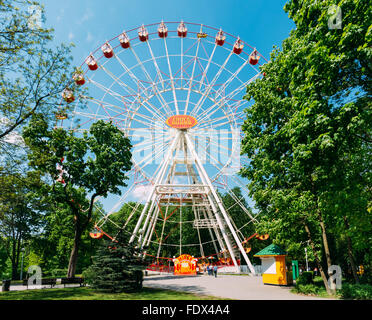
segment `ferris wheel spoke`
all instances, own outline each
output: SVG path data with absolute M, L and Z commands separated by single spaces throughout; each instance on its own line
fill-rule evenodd
M 124 70 L 130 77 L 136 86 L 137 87 L 139 87 L 141 85 L 144 90 L 145 88 L 143 84 L 143 81 L 142 81 L 132 72 L 130 68 L 128 68 L 125 64 L 120 58 L 118 55 L 115 55 L 116 60 L 117 60 Z
M 226 65 L 230 59 L 233 53 L 233 51 L 232 50 L 222 65 L 207 88 L 206 91 L 199 100 L 194 109 L 195 110 L 192 110 L 191 114 L 194 114 L 199 111 L 199 110 L 201 106 L 204 102 L 206 98 L 209 94 L 212 88 L 224 69 Z
M 198 124 L 200 124 L 200 126 L 198 126 L 198 129 L 204 129 L 208 127 L 210 125 L 215 124 L 220 121 L 223 120 L 230 118 L 231 118 L 231 115 L 225 113 L 225 115 L 217 118 L 208 119 L 203 121 L 198 121 Z
M 202 78 L 200 82 L 199 91 L 201 91 L 201 89 L 204 79 L 205 78 L 210 66 L 212 60 L 214 56 L 217 46 L 217 44 L 215 44 L 212 52 L 210 56 L 209 57 L 206 68 L 205 68 Z
M 150 54 L 152 58 L 153 63 L 160 81 L 162 84 L 164 90 L 164 81 L 160 70 L 155 57 L 152 50 L 150 43 L 150 41 L 146 41 Z
M 115 109 L 123 110 L 123 109 L 117 106 L 102 100 L 86 97 L 86 99 L 88 99 L 94 103 L 101 107 L 108 106 L 106 107 L 111 107 L 110 109 L 111 111 L 116 113 L 116 116 L 112 115 L 108 115 L 110 119 L 113 119 L 119 115 L 122 115 L 126 113 L 129 115 L 130 113 L 133 120 L 142 124 L 143 124 L 149 128 L 153 127 L 164 131 L 164 128 L 161 127 L 156 125 L 157 124 L 153 122 L 153 119 L 140 113 L 136 112 L 132 110 L 128 109 L 123 112 L 119 112 Z M 138 118 L 141 118 L 145 120 L 141 120 Z M 94 116 L 97 117 L 97 114 Z
M 140 166 L 142 165 L 143 167 L 153 161 L 152 156 L 154 155 L 150 153 L 150 154 L 140 161 L 141 162 L 135 163 L 136 168 L 144 169 Z M 170 139 L 169 142 L 164 144 L 159 149 L 155 154 L 155 159 L 157 155 L 165 154 L 163 153 L 168 149 L 168 145 L 170 145 L 171 141 Z M 161 143 L 163 142 L 159 142 L 159 144 Z
M 136 145 L 133 145 L 133 147 L 138 147 L 136 148 L 142 147 L 142 149 L 137 150 L 132 154 L 141 153 L 142 153 L 148 150 L 151 150 L 164 142 L 161 141 L 153 143 L 153 141 L 146 141 L 146 140 Z
M 123 202 L 127 197 L 130 192 L 132 192 L 133 186 L 134 185 L 131 185 L 120 199 L 110 211 L 109 213 L 108 213 L 97 222 L 97 226 L 98 225 L 105 219 L 106 219 L 117 210 L 117 209 Z
M 122 103 L 122 97 L 124 96 L 112 90 L 101 84 L 97 82 L 92 79 L 88 79 L 89 82 L 94 85 L 98 88 L 105 92 L 105 94 L 109 94 L 112 97 L 117 100 L 121 103 Z
M 225 82 L 223 87 L 221 87 L 221 89 L 217 90 L 216 95 L 219 96 L 221 95 L 220 92 L 222 88 L 225 90 L 235 78 L 237 78 L 238 75 L 242 70 L 249 62 L 249 59 L 247 59 L 235 72 L 235 73 L 231 75 L 229 79 Z
M 116 54 L 115 56 L 116 58 L 119 63 L 125 71 L 129 74 L 131 78 L 139 89 L 139 84 L 143 88 L 141 92 L 137 91 L 136 91 L 132 88 L 128 86 L 121 81 L 120 82 L 124 84 L 125 88 L 128 92 L 133 94 L 138 97 L 139 100 L 141 100 L 141 93 L 145 93 L 146 99 L 142 101 L 147 104 L 156 111 L 155 115 L 158 115 L 156 116 L 165 120 L 165 116 L 164 115 L 161 111 L 148 101 L 150 97 L 147 92 L 149 89 L 153 87 L 152 82 L 146 82 L 150 84 L 148 88 L 143 85 L 146 81 L 141 80 L 136 77 L 133 73 L 122 61 Z
M 224 105 L 222 102 L 232 98 L 234 97 L 243 90 L 246 86 L 257 78 L 257 75 L 256 75 L 241 85 L 233 91 L 227 95 L 223 97 L 217 102 L 205 110 L 200 114 L 201 119 L 199 120 L 201 121 L 207 117 L 212 115 L 222 108 L 221 107 Z M 217 108 L 213 108 L 217 106 L 219 106 Z
M 166 40 L 166 38 L 164 38 L 164 42 L 166 53 L 167 60 L 169 72 L 171 83 L 172 90 L 173 94 L 176 111 L 176 114 L 179 114 L 179 110 L 177 100 L 176 94 L 173 77 L 171 65 L 169 57 L 168 48 Z
M 242 197 L 239 199 L 228 185 L 226 185 L 227 191 L 230 196 L 235 200 L 235 204 L 233 205 L 239 205 L 248 216 L 250 219 L 255 220 L 254 218 L 249 211 L 243 204 L 244 203 L 240 202 L 246 198 Z
M 117 83 L 125 90 L 129 93 L 132 94 L 134 94 L 133 93 L 137 95 L 137 100 L 136 98 L 133 102 L 132 100 L 132 104 L 136 102 L 137 101 L 140 103 L 141 96 L 134 90 L 128 86 L 119 79 L 116 77 L 108 70 L 102 66 L 100 67 Z M 152 105 L 151 106 L 152 109 L 148 108 L 145 104 L 144 106 L 145 108 L 160 120 L 162 121 L 160 110 L 159 110 Z M 107 88 L 106 87 L 106 92 L 112 92 L 112 90 Z M 101 87 L 105 87 L 103 86 L 101 85 Z M 148 101 L 145 102 L 148 103 Z M 157 110 L 157 112 L 154 111 Z M 154 109 L 156 110 L 151 110 Z
M 226 121 L 221 123 L 215 124 L 213 125 L 213 129 L 217 130 L 217 129 L 226 125 L 231 124 L 231 120 Z M 207 126 L 205 127 L 201 128 L 203 129 L 207 129 L 209 127 Z
M 180 64 L 181 80 L 181 89 L 183 89 L 183 60 L 184 56 L 183 55 L 183 38 L 181 38 L 181 47 Z
M 119 78 L 121 77 L 117 77 L 110 71 L 102 65 L 101 68 L 107 75 L 113 79 L 115 83 L 116 83 L 123 89 L 130 94 L 136 95 L 137 91 L 128 85 Z M 137 88 L 140 82 L 137 82 L 136 84 Z M 116 59 L 119 61 L 121 60 L 117 57 Z M 126 70 L 125 68 L 124 70 Z M 121 76 L 123 76 L 122 74 Z
M 188 91 L 187 96 L 185 107 L 184 114 L 187 114 L 188 106 L 189 104 L 192 86 L 193 81 L 191 80 L 194 79 L 194 75 L 196 63 L 197 58 L 199 50 L 200 43 L 200 39 L 198 39 L 197 44 L 196 53 L 194 58 L 192 59 L 194 60 L 193 65 L 191 76 L 189 82 L 189 87 Z M 191 59 L 190 61 L 192 61 Z
M 174 114 L 165 101 L 161 98 L 159 96 L 157 86 L 156 88 L 155 83 L 152 79 L 141 60 L 140 60 L 138 56 L 132 47 L 130 47 L 131 51 L 135 57 L 135 58 L 140 66 L 145 75 L 150 82 L 154 91 L 154 92 L 158 93 L 154 96 L 156 96 L 159 102 L 168 115 L 172 115 Z

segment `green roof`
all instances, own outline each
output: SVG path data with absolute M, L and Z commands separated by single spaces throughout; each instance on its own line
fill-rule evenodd
M 254 255 L 255 256 L 275 255 L 286 255 L 287 253 L 275 244 L 271 244 Z

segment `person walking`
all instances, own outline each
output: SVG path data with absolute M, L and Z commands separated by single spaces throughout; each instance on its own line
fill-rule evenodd
M 213 269 L 214 273 L 214 276 L 217 277 L 217 268 L 218 270 L 217 265 L 214 265 Z

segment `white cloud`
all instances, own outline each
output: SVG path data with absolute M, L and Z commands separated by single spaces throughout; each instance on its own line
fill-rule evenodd
M 94 14 L 90 8 L 87 8 L 83 15 L 81 17 L 78 23 L 76 24 L 82 24 L 87 21 L 94 17 Z
M 88 31 L 88 33 L 86 39 L 87 42 L 90 42 L 94 39 L 92 34 Z
M 64 15 L 65 11 L 64 7 L 63 9 L 62 7 L 59 12 L 59 14 L 56 18 L 57 23 L 58 22 L 61 21 Z
M 147 200 L 152 188 L 151 184 L 146 186 L 142 185 L 137 185 L 131 193 L 131 196 L 137 200 L 141 201 L 145 201 Z
M 71 42 L 72 38 L 73 40 L 75 36 L 73 32 L 70 31 L 68 35 L 68 38 Z
M 6 142 L 10 144 L 14 144 L 19 146 L 24 147 L 25 145 L 24 141 L 21 135 L 20 135 L 14 130 L 2 138 L 4 142 Z M 6 126 L 11 124 L 8 118 L 4 117 L 3 117 L 1 118 L 0 119 L 0 129 L 5 129 Z

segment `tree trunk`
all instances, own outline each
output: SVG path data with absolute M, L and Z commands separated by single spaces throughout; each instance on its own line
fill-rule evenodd
M 82 234 L 79 227 L 76 225 L 75 229 L 75 233 L 74 242 L 69 261 L 67 276 L 69 278 L 71 278 L 75 276 L 77 262 L 78 258 L 78 254 L 80 246 L 81 240 L 81 236 Z
M 309 242 L 313 251 L 313 252 L 317 266 L 321 275 L 325 287 L 328 294 L 333 294 L 328 284 L 328 281 L 322 266 L 315 247 L 314 243 L 312 239 L 311 233 L 309 228 L 305 221 L 303 221 L 304 226 L 306 231 L 308 235 Z
M 327 236 L 325 225 L 321 212 L 318 210 L 319 221 L 322 233 L 323 246 L 324 248 L 327 264 L 328 270 L 327 274 L 329 278 L 332 274 L 330 272 L 332 264 L 330 253 Z M 336 293 L 336 289 L 334 284 L 332 281 L 331 286 L 332 295 Z
M 94 201 L 98 194 L 93 194 L 93 195 L 90 201 L 90 205 L 85 220 L 85 222 L 81 221 L 80 209 L 76 208 L 74 202 L 68 200 L 68 203 L 74 213 L 75 221 L 75 231 L 74 242 L 70 257 L 68 268 L 67 277 L 71 278 L 75 276 L 76 268 L 78 257 L 79 250 L 81 242 L 82 233 L 87 227 L 91 218 L 94 202 Z
M 350 238 L 347 234 L 346 236 L 347 244 L 347 250 L 349 261 L 351 266 L 354 279 L 356 284 L 359 284 L 359 279 L 355 263 L 353 256 L 351 239 Z M 348 230 L 349 228 L 349 224 L 346 216 L 342 217 L 344 218 L 345 229 Z
M 328 242 L 325 225 L 321 214 L 320 211 L 318 211 L 319 221 L 321 227 L 322 233 L 322 237 L 324 250 L 325 252 L 328 269 L 330 268 L 332 264 L 331 259 L 330 252 L 328 244 Z
M 16 263 L 12 263 L 12 272 L 11 279 L 14 280 L 18 280 L 18 265 Z

